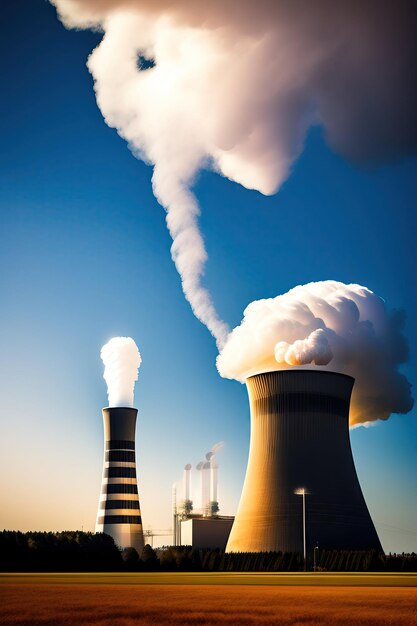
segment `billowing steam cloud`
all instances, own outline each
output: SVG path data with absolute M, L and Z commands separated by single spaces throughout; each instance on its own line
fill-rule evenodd
M 407 343 L 402 333 L 404 319 L 400 313 L 388 313 L 383 300 L 366 288 L 355 284 L 347 285 L 334 281 L 324 281 L 296 287 L 285 294 L 272 299 L 254 301 L 245 309 L 243 321 L 231 333 L 217 360 L 218 369 L 222 376 L 237 379 L 243 382 L 248 376 L 265 371 L 285 369 L 294 366 L 305 368 L 328 369 L 353 376 L 356 380 L 352 398 L 351 425 L 387 418 L 393 413 L 406 413 L 413 407 L 408 380 L 398 372 L 398 366 L 408 358 Z
M 275 347 L 275 359 L 279 364 L 300 365 L 313 363 L 317 365 L 327 365 L 331 360 L 333 356 L 325 331 L 320 328 L 315 330 L 304 339 L 297 340 L 292 344 L 282 341 L 278 342 Z
M 194 0 L 52 0 L 67 27 L 102 28 L 104 39 L 89 58 L 88 66 L 95 79 L 96 99 L 108 125 L 117 129 L 136 155 L 154 166 L 153 185 L 155 195 L 167 211 L 167 224 L 173 239 L 172 255 L 182 280 L 184 293 L 197 317 L 209 328 L 221 348 L 227 336 L 227 326 L 219 319 L 207 290 L 200 285 L 207 256 L 197 224 L 199 207 L 189 188 L 198 169 L 209 166 L 232 180 L 268 195 L 276 191 L 288 176 L 292 164 L 300 152 L 309 126 L 323 124 L 328 141 L 334 149 L 355 160 L 382 160 L 414 151 L 417 144 L 417 95 L 415 67 L 417 39 L 415 35 L 417 4 L 411 0 L 384 1 L 284 0 Z M 308 343 L 322 342 L 320 335 L 315 336 Z M 293 351 L 312 349 L 298 345 Z
M 110 407 L 133 407 L 134 403 L 134 386 L 135 382 L 138 378 L 138 372 L 141 362 L 141 357 L 138 349 L 133 339 L 129 337 L 114 337 L 106 344 L 101 348 L 101 357 L 105 367 L 104 376 L 108 389 L 108 401 Z

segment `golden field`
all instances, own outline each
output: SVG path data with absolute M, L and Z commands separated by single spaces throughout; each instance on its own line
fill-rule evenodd
M 193 625 L 250 626 L 279 624 L 298 625 L 412 625 L 417 624 L 417 576 L 412 574 L 260 574 L 224 573 L 220 574 L 172 573 L 114 574 L 0 574 L 0 624 L 21 625 L 104 625 L 108 626 L 143 625 L 162 625 L 189 626 Z

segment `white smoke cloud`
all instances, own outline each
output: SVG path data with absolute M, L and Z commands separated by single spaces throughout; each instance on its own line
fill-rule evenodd
M 417 148 L 417 129 L 415 113 L 417 108 L 416 83 L 409 77 L 414 76 L 416 44 L 414 29 L 415 3 L 399 0 L 395 4 L 364 0 L 358 3 L 323 0 L 295 2 L 291 0 L 206 0 L 52 0 L 67 27 L 102 28 L 105 37 L 89 58 L 88 66 L 94 78 L 97 101 L 107 124 L 127 140 L 134 154 L 154 166 L 153 191 L 167 212 L 167 224 L 173 239 L 172 256 L 182 280 L 184 292 L 195 314 L 213 334 L 221 348 L 229 331 L 215 310 L 209 293 L 201 284 L 207 253 L 197 224 L 199 207 L 190 189 L 198 169 L 208 166 L 246 187 L 271 195 L 289 175 L 292 163 L 300 153 L 308 127 L 319 122 L 324 126 L 329 143 L 342 153 L 356 159 L 377 159 L 404 154 Z M 138 63 L 138 56 L 153 63 Z
M 103 377 L 107 383 L 108 391 L 108 402 L 110 407 L 134 407 L 134 388 L 135 382 L 138 378 L 138 372 L 141 362 L 141 357 L 138 349 L 133 339 L 129 337 L 114 337 L 106 344 L 101 348 L 101 358 L 104 364 L 105 369 Z
M 303 365 L 313 363 L 317 365 L 327 365 L 331 360 L 333 356 L 325 331 L 322 328 L 314 331 L 304 339 L 300 339 L 291 344 L 284 341 L 278 342 L 275 347 L 275 359 L 279 364 L 298 365 Z
M 388 312 L 382 299 L 366 288 L 355 284 L 348 285 L 334 281 L 324 281 L 296 287 L 285 294 L 272 299 L 266 299 L 252 302 L 246 309 L 241 324 L 231 332 L 225 345 L 217 359 L 218 370 L 222 376 L 243 381 L 249 376 L 261 372 L 286 369 L 296 366 L 302 368 L 326 369 L 351 375 L 355 378 L 350 419 L 352 425 L 387 419 L 391 413 L 407 413 L 413 406 L 408 380 L 398 371 L 398 366 L 408 358 L 407 344 L 402 332 L 404 319 L 402 315 Z

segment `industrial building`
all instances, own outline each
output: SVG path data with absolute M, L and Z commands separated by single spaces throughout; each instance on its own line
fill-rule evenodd
M 122 548 L 133 547 L 140 553 L 144 545 L 143 532 L 136 474 L 135 441 L 135 432 L 137 413 L 137 409 L 131 408 L 119 407 L 115 408 L 104 408 L 102 412 L 104 427 L 104 457 L 102 485 L 96 524 L 96 532 L 103 532 L 112 536 L 116 544 Z
M 218 472 L 219 468 L 216 458 L 216 454 L 224 444 L 218 442 L 206 455 L 205 460 L 197 464 L 196 468 L 200 475 L 199 490 L 200 513 L 194 512 L 191 490 L 191 476 L 192 464 L 185 464 L 183 478 L 183 487 L 184 499 L 178 508 L 177 499 L 176 485 L 173 486 L 173 545 L 190 545 L 195 549 L 216 549 L 225 550 L 233 523 L 234 517 L 218 515 L 219 508 L 218 497 Z
M 180 521 L 180 545 L 191 545 L 193 549 L 216 549 L 225 550 L 233 523 L 235 517 L 229 516 L 218 516 L 214 517 L 194 516 Z
M 300 370 L 269 371 L 249 377 L 246 382 L 250 401 L 251 423 L 251 435 L 248 465 L 240 503 L 227 545 L 227 552 L 287 551 L 311 554 L 315 546 L 331 549 L 382 549 L 381 545 L 364 499 L 355 470 L 349 435 L 349 408 L 354 379 L 345 375 L 322 370 Z

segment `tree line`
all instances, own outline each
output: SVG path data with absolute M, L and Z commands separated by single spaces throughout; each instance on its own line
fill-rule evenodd
M 303 555 L 296 553 L 269 552 L 257 553 L 226 553 L 219 550 L 196 550 L 188 546 L 171 546 L 155 549 L 146 544 L 140 554 L 133 548 L 120 550 L 109 535 L 78 531 L 52 532 L 36 532 L 2 531 L 0 535 L 0 571 L 7 572 L 20 571 L 159 571 L 220 572 L 224 571 L 255 572 L 291 572 L 304 571 Z M 316 553 L 316 571 L 354 571 L 358 572 L 375 571 L 408 572 L 417 571 L 417 554 L 384 554 L 371 550 L 351 551 L 318 549 Z M 307 570 L 313 570 L 313 559 L 308 559 Z
M 120 551 L 115 544 L 113 538 L 105 534 L 98 534 L 76 531 L 54 532 L 35 532 L 3 531 L 0 535 L 0 571 L 102 571 L 118 569 L 122 563 Z

